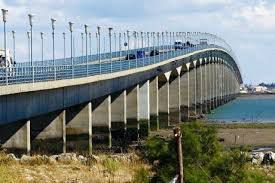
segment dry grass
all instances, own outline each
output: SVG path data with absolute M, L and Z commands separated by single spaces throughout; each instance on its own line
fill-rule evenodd
M 151 168 L 150 166 L 139 159 L 136 155 L 130 154 L 123 155 L 117 156 L 113 156 L 103 155 L 99 156 L 100 161 L 93 163 L 89 165 L 85 165 L 80 162 L 63 163 L 59 162 L 54 163 L 46 161 L 41 160 L 41 157 L 35 158 L 29 161 L 21 162 L 7 158 L 6 154 L 0 152 L 0 183 L 23 183 L 27 182 L 40 183 L 62 182 L 69 183 L 88 183 L 92 182 L 94 183 L 117 182 L 121 183 L 126 182 L 134 182 L 134 177 L 136 177 L 140 170 L 140 169 L 144 169 L 149 172 Z

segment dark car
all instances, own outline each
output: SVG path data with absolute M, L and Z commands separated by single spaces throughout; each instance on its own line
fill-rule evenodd
M 174 43 L 174 49 L 176 50 L 185 48 L 184 47 L 184 46 L 182 42 L 181 41 L 177 41 L 175 42 Z
M 154 56 L 159 55 L 159 51 L 157 50 L 153 50 L 150 52 L 150 56 Z
M 185 43 L 184 43 L 183 47 L 184 45 L 184 49 L 191 47 L 192 47 L 196 46 L 188 41 Z
M 136 55 L 134 54 L 128 54 L 127 56 L 126 54 L 125 60 L 131 60 L 136 59 Z

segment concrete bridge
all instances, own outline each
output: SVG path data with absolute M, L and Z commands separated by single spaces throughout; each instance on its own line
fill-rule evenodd
M 88 152 L 92 154 L 92 149 L 95 144 L 105 144 L 109 149 L 119 141 L 137 140 L 143 127 L 148 134 L 153 129 L 158 129 L 163 126 L 171 126 L 177 123 L 199 117 L 213 109 L 234 99 L 239 92 L 239 87 L 242 82 L 241 74 L 234 55 L 230 47 L 221 39 L 213 35 L 205 33 L 190 33 L 178 32 L 169 34 L 175 37 L 166 37 L 167 40 L 157 45 L 148 39 L 146 47 L 142 44 L 133 48 L 114 50 L 110 42 L 110 53 L 99 53 L 82 57 L 72 57 L 44 62 L 20 63 L 13 66 L 0 68 L 0 142 L 4 148 L 18 149 L 30 153 L 35 141 L 48 140 L 61 145 L 61 151 L 66 152 L 71 137 L 84 136 Z M 183 42 L 190 41 L 193 45 L 176 50 L 173 44 L 176 39 L 182 38 Z M 137 50 L 144 53 L 142 57 L 126 61 L 125 56 L 132 54 L 137 55 Z M 133 33 L 135 43 L 145 42 L 146 36 L 137 38 L 137 32 Z M 200 38 L 208 41 L 203 44 L 198 41 Z M 152 54 L 152 50 L 158 50 L 159 54 Z M 126 44 L 131 45 L 129 37 Z

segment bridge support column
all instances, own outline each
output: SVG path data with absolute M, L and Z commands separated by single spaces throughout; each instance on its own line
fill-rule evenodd
M 209 112 L 211 112 L 212 108 L 212 94 L 213 96 L 212 90 L 213 84 L 212 79 L 213 81 L 212 74 L 212 67 L 211 69 L 212 65 L 210 58 L 209 61 L 206 67 L 207 67 L 207 92 L 208 96 L 207 94 L 207 104 L 208 108 L 207 106 Z
M 158 83 L 158 77 L 156 77 L 150 80 L 150 86 L 149 90 L 150 94 L 149 98 L 150 100 L 150 129 L 153 130 L 158 130 L 159 128 L 159 118 L 158 120 L 159 114 L 159 100 Z
M 49 114 L 36 117 L 30 120 L 31 122 L 31 140 L 32 150 L 36 152 L 44 153 L 48 152 L 52 154 L 56 154 L 62 152 L 66 152 L 66 113 L 64 109 L 63 111 L 59 111 L 50 113 Z
M 107 145 L 109 149 L 110 148 L 112 147 L 112 143 L 111 126 L 111 96 L 109 95 L 93 100 L 92 103 L 92 119 L 93 125 L 92 123 L 93 135 L 94 138 L 93 142 L 99 145 Z
M 180 78 L 181 68 L 183 67 L 181 67 L 177 68 L 175 72 L 174 70 L 170 76 L 169 83 L 169 103 L 170 121 L 172 123 L 179 123 L 181 120 L 180 110 L 181 94 L 181 85 Z
M 139 133 L 141 137 L 145 137 L 149 135 L 150 127 L 150 81 L 148 80 L 139 85 L 139 111 L 140 117 L 139 115 L 140 121 L 139 120 L 140 127 L 140 131 Z
M 202 95 L 202 61 L 201 59 L 198 61 L 199 65 L 197 68 L 197 88 L 196 86 L 197 92 L 196 91 L 197 96 L 196 98 L 197 100 L 197 111 L 198 117 L 202 117 L 201 116 L 203 112 L 202 111 L 203 107 L 201 106 L 203 106 Z
M 158 79 L 159 100 L 159 119 L 161 124 L 160 125 L 161 129 L 163 126 L 164 128 L 169 126 L 169 80 L 171 72 L 167 72 L 167 73 L 160 75 Z
M 207 65 L 205 62 L 204 65 L 202 65 L 202 90 L 201 89 L 202 93 L 202 111 L 204 114 L 208 113 L 208 109 L 207 102 L 208 98 L 207 83 Z
M 127 92 L 127 114 L 127 139 L 131 140 L 129 141 L 136 140 L 139 138 L 139 118 L 140 120 L 139 113 L 139 85 L 137 85 L 133 87 L 128 89 Z
M 185 67 L 185 71 L 182 74 L 180 78 L 180 83 L 181 87 L 180 92 L 181 92 L 180 96 L 181 100 L 180 106 L 181 114 L 181 121 L 186 121 L 188 120 L 189 100 L 189 88 L 188 84 L 189 82 L 188 78 L 189 72 L 188 73 L 189 65 Z
M 193 68 L 193 69 L 188 72 L 190 72 L 189 83 L 189 89 L 190 87 L 189 92 L 189 117 L 190 119 L 194 119 L 196 115 L 196 68 Z
M 66 110 L 66 124 L 67 122 L 66 131 L 68 139 L 67 147 L 69 151 L 75 151 L 76 149 L 81 150 L 88 150 L 89 154 L 92 154 L 92 106 L 91 102 L 88 103 L 71 107 L 67 109 Z
M 112 125 L 111 123 L 112 129 L 112 138 L 114 143 L 113 144 L 117 146 L 117 145 L 124 146 L 125 145 L 126 127 L 127 123 L 126 118 L 126 94 L 126 90 L 123 90 L 123 91 L 115 93 L 111 95 L 111 117 Z
M 1 136 L 1 140 L 2 148 L 4 148 L 12 150 L 27 153 L 29 156 L 30 154 L 31 147 L 30 136 L 30 121 L 23 121 L 15 123 L 1 126 L 0 131 Z

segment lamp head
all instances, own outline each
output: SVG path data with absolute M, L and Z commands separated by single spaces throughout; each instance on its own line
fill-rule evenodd
M 8 10 L 4 9 L 0 9 L 2 10 L 3 22 L 7 22 L 6 21 Z

